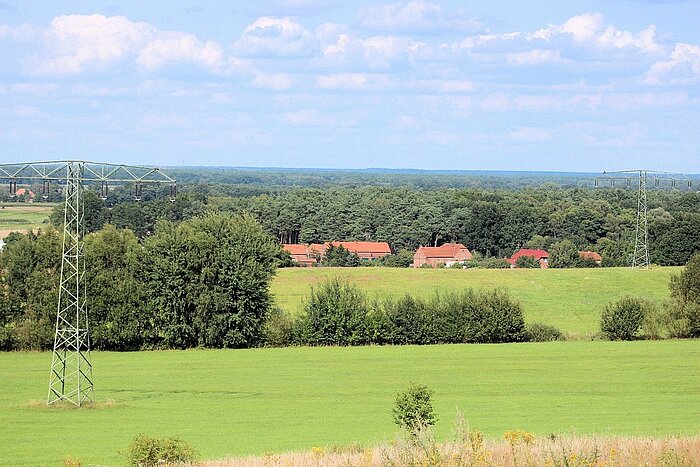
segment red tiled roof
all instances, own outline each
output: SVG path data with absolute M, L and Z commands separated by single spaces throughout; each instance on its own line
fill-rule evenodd
M 589 259 L 595 261 L 602 261 L 601 255 L 596 252 L 592 251 L 579 251 L 579 257 L 582 259 Z
M 306 255 L 308 252 L 308 246 L 304 244 L 283 244 L 282 246 L 284 250 L 288 252 L 292 255 Z
M 353 241 L 352 242 L 344 241 L 339 242 L 329 242 L 334 246 L 342 246 L 349 251 L 353 253 L 381 253 L 392 254 L 388 243 L 384 242 Z
M 322 255 L 324 254 L 329 245 L 333 245 L 335 247 L 342 246 L 352 253 L 359 254 L 363 253 L 368 254 L 391 254 L 391 250 L 387 242 L 350 241 L 335 241 L 333 242 L 327 242 L 323 244 L 313 244 L 309 245 L 309 251 L 313 250 Z
M 533 257 L 537 259 L 548 258 L 549 256 L 548 252 L 544 250 L 530 249 L 521 249 L 515 253 L 510 257 L 514 261 L 523 256 L 528 256 Z
M 466 250 L 467 255 L 470 259 L 472 256 L 468 249 L 463 244 L 459 243 L 448 243 L 438 247 L 420 247 L 419 250 L 424 254 L 426 258 L 455 258 L 460 250 Z
M 36 194 L 32 191 L 24 188 L 20 188 L 16 190 L 15 194 L 18 196 L 22 196 L 28 193 L 30 197 L 34 197 L 35 195 Z

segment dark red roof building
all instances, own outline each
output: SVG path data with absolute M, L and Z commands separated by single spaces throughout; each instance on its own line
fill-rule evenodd
M 384 242 L 354 241 L 335 241 L 333 242 L 327 242 L 323 244 L 312 244 L 309 246 L 309 250 L 315 252 L 322 257 L 325 253 L 326 249 L 331 245 L 335 247 L 341 246 L 350 252 L 355 254 L 361 259 L 370 259 L 381 258 L 391 254 L 391 250 L 388 243 Z
M 420 267 L 426 264 L 433 267 L 450 266 L 458 262 L 468 261 L 472 259 L 472 254 L 462 243 L 447 243 L 438 247 L 419 247 L 414 256 L 413 267 Z
M 592 251 L 579 251 L 579 257 L 583 260 L 591 260 L 595 262 L 599 265 L 601 264 L 602 260 L 602 258 L 600 254 L 596 252 Z
M 511 267 L 516 267 L 516 263 L 518 258 L 525 256 L 532 257 L 539 261 L 540 267 L 544 269 L 548 267 L 548 260 L 549 254 L 546 250 L 528 249 L 521 249 L 514 253 L 508 261 L 511 265 Z
M 309 248 L 309 246 L 304 244 L 283 244 L 282 246 L 285 251 L 289 252 L 293 261 L 300 264 L 300 265 L 307 266 L 313 265 L 317 263 L 318 259 Z

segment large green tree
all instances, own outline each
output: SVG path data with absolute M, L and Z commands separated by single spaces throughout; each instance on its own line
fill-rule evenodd
M 164 222 L 159 224 L 154 235 L 145 240 L 144 247 L 143 275 L 153 314 L 154 336 L 153 345 L 180 348 L 196 346 L 236 348 L 254 346 L 260 342 L 262 329 L 270 304 L 269 285 L 282 250 L 272 236 L 263 231 L 262 227 L 250 216 L 235 216 L 227 214 L 209 214 L 176 224 Z

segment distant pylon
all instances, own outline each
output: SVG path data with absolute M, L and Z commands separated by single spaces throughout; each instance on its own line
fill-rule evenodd
M 648 269 L 650 262 L 649 258 L 648 237 L 647 208 L 647 192 L 646 194 L 647 171 L 639 170 L 638 193 L 638 208 L 635 232 L 635 244 L 632 262 L 632 268 L 641 268 Z
M 692 187 L 692 180 L 683 174 L 634 169 L 636 170 L 628 170 L 609 172 L 603 172 L 603 176 L 595 179 L 595 187 L 600 186 L 600 181 L 607 180 L 610 186 L 615 187 L 615 180 L 624 180 L 627 187 L 632 185 L 632 175 L 638 176 L 638 196 L 634 252 L 631 261 L 631 268 L 648 269 L 650 265 L 650 260 L 648 239 L 647 204 L 647 184 L 650 174 L 654 181 L 654 186 L 659 187 L 661 182 L 670 182 L 670 187 L 676 189 L 678 182 L 684 182 L 688 189 Z

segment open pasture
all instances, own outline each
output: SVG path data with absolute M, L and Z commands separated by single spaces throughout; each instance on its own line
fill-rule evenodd
M 393 438 L 395 431 L 390 412 L 396 390 L 403 389 L 411 379 L 435 390 L 434 401 L 439 420 L 435 428 L 438 439 L 449 439 L 457 410 L 461 411 L 470 425 L 483 431 L 487 437 L 498 438 L 507 430 L 523 429 L 544 437 L 551 433 L 585 435 L 697 435 L 700 431 L 700 341 L 566 342 L 526 344 L 332 348 L 162 351 L 130 353 L 93 352 L 97 407 L 76 409 L 44 406 L 51 353 L 0 353 L 0 465 L 56 465 L 69 455 L 85 464 L 123 464 L 120 454 L 139 433 L 155 436 L 178 435 L 198 449 L 204 460 L 231 456 L 300 450 L 359 442 L 369 447 Z
M 13 231 L 25 232 L 29 230 L 41 228 L 47 225 L 49 221 L 49 217 L 55 205 L 52 203 L 4 203 L 0 210 L 0 238 L 4 238 L 8 234 Z
M 412 269 L 362 267 L 358 268 L 288 268 L 279 270 L 270 287 L 278 306 L 292 313 L 299 311 L 312 286 L 329 277 L 337 276 L 346 279 L 368 293 L 370 297 L 399 297 L 407 293 L 420 297 L 429 297 L 436 292 L 457 291 L 466 288 L 504 288 L 523 305 L 526 322 L 540 322 L 556 326 L 566 333 L 577 335 L 589 335 L 598 332 L 600 315 L 605 305 L 620 298 L 625 294 L 657 300 L 666 299 L 669 294 L 668 286 L 670 274 L 681 272 L 681 267 L 655 267 L 648 270 L 633 270 L 629 268 L 555 269 L 542 270 L 538 269 Z

